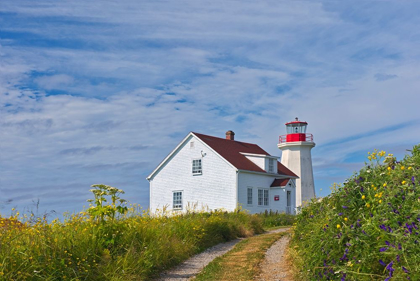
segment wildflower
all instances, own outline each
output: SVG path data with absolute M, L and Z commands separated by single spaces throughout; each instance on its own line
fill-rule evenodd
M 348 207 L 343 205 L 342 208 L 347 209 Z
M 406 168 L 403 166 L 401 166 L 401 170 L 404 170 Z
M 404 181 L 401 182 L 404 186 L 406 183 L 405 179 Z
M 379 262 L 382 266 L 386 266 L 387 264 L 380 259 L 379 258 Z
M 366 203 L 366 207 L 369 208 L 370 208 L 370 204 L 368 203 Z
M 389 247 L 383 247 L 379 249 L 379 252 L 383 252 L 389 249 L 387 248 Z
M 387 170 L 390 171 L 391 169 L 391 167 L 388 167 Z
M 409 269 L 408 271 L 407 268 L 406 269 L 403 265 L 402 268 L 405 273 L 409 273 Z
M 364 200 L 366 198 L 365 195 L 362 195 L 362 199 Z
M 387 185 L 387 183 L 385 183 L 384 182 L 383 187 L 386 187 Z
M 411 170 L 412 169 L 411 165 L 409 168 L 408 166 L 408 170 Z
M 379 200 L 379 204 L 383 203 L 382 202 L 382 200 Z
M 348 219 L 347 216 L 346 218 L 345 216 L 344 221 L 346 221 L 347 223 Z
M 341 225 L 339 224 L 337 224 L 337 229 L 341 228 Z
M 342 216 L 343 214 L 341 211 L 338 215 L 338 216 Z

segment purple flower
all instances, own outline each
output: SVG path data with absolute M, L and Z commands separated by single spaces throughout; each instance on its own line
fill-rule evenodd
M 344 205 L 343 204 L 342 208 L 347 209 L 349 207 Z
M 405 273 L 409 273 L 409 269 L 408 271 L 407 268 L 406 269 L 403 265 L 402 268 Z
M 401 250 L 402 250 L 402 247 L 400 242 L 398 245 L 398 249 Z
M 413 185 L 415 185 L 415 177 L 413 175 L 411 179 Z
M 411 235 L 413 229 L 412 225 L 411 225 L 407 223 L 406 222 L 406 227 L 407 227 Z
M 394 262 L 392 260 L 386 267 L 387 270 L 390 271 L 394 271 L 393 267 L 392 267 Z
M 380 259 L 379 262 L 382 266 L 386 266 L 387 264 Z
M 379 252 L 383 252 L 389 249 L 387 248 L 389 247 L 383 247 L 379 249 Z
M 346 275 L 346 273 L 343 273 L 341 280 L 341 281 L 345 281 Z
M 396 257 L 397 262 L 400 262 L 400 256 L 398 254 Z
M 344 214 L 340 212 L 338 215 L 338 216 L 342 216 Z

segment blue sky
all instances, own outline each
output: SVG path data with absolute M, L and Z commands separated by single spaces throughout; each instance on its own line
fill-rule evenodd
M 162 1 L 116 1 L 110 0 L 92 1 L 2 0 L 0 11 L 0 213 L 7 215 L 12 207 L 30 211 L 39 199 L 39 211 L 73 212 L 80 211 L 89 197 L 90 184 L 103 183 L 126 190 L 126 199 L 148 207 L 148 183 L 145 178 L 188 132 L 193 131 L 223 137 L 226 130 L 235 130 L 237 140 L 256 143 L 275 156 L 281 154 L 277 148 L 278 136 L 285 133 L 284 124 L 297 116 L 309 123 L 308 132 L 313 133 L 317 145 L 312 151 L 317 195 L 327 195 L 332 182 L 341 182 L 362 166 L 368 151 L 378 148 L 402 157 L 413 145 L 419 143 L 420 65 L 420 2 L 416 1 Z

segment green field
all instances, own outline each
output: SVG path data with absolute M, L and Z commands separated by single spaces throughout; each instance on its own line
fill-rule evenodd
M 153 278 L 160 272 L 215 244 L 239 237 L 247 237 L 264 232 L 263 228 L 292 223 L 294 218 L 290 215 L 270 213 L 255 215 L 250 215 L 243 211 L 229 212 L 220 211 L 212 212 L 189 212 L 185 214 L 167 215 L 163 212 L 157 216 L 152 216 L 135 205 L 127 206 L 125 201 L 119 197 L 123 191 L 103 185 L 96 185 L 92 191 L 96 197 L 91 200 L 91 207 L 86 211 L 69 216 L 63 221 L 56 220 L 49 222 L 43 218 L 36 218 L 32 215 L 22 215 L 15 211 L 9 218 L 0 218 L 0 280 L 147 280 Z

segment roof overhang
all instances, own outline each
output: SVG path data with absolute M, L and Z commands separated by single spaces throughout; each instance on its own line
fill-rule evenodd
M 245 156 L 256 157 L 265 158 L 278 159 L 281 157 L 268 155 L 261 154 L 257 154 L 249 153 L 241 152 L 239 153 Z
M 276 173 L 270 173 L 260 172 L 245 170 L 238 170 L 238 172 L 245 173 L 256 174 L 261 175 L 268 176 L 276 178 L 284 179 L 287 178 L 291 179 L 292 178 L 296 179 L 300 177 L 297 177 L 289 175 L 284 175 Z

